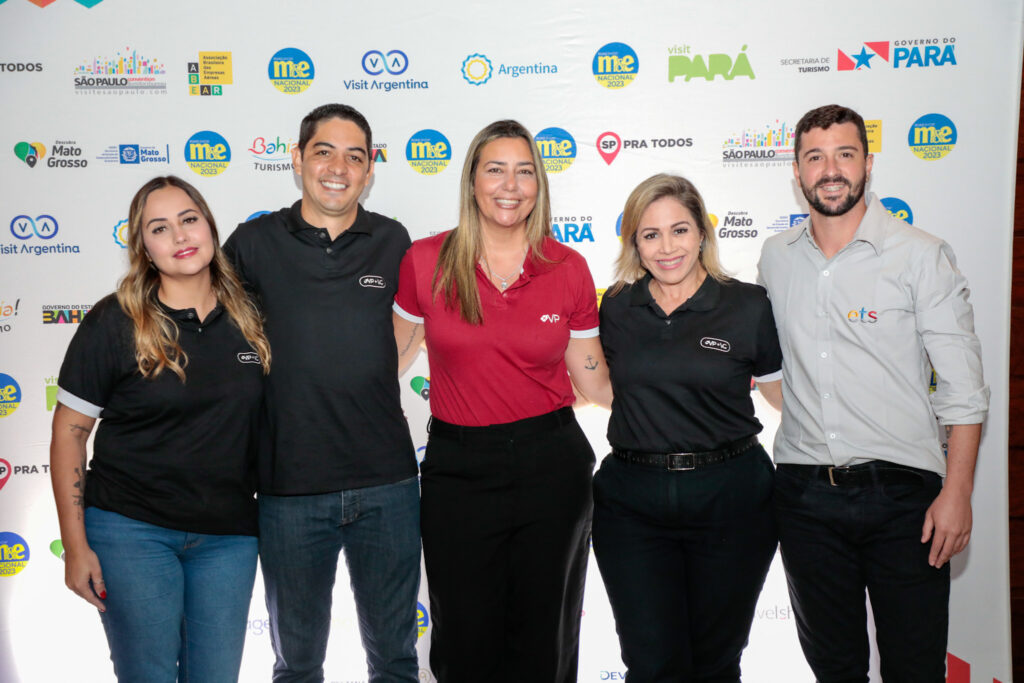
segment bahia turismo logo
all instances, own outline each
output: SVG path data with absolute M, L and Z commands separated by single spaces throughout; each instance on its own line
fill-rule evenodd
M 80 253 L 80 246 L 62 243 L 54 243 L 50 241 L 58 234 L 59 226 L 57 221 L 52 215 L 42 214 L 34 217 L 24 214 L 14 216 L 10 224 L 10 232 L 19 242 L 0 244 L 0 254 L 29 254 L 36 255 L 51 254 Z M 40 240 L 46 244 L 39 244 Z
M 794 159 L 794 143 L 793 130 L 786 122 L 776 119 L 774 123 L 755 128 L 747 128 L 737 134 L 731 136 L 723 142 L 723 165 L 730 167 L 768 166 L 792 163 Z
M 894 69 L 918 67 L 927 67 L 956 66 L 955 36 L 947 36 L 941 38 L 911 39 L 865 42 L 856 48 L 845 52 L 841 49 L 837 50 L 837 71 L 862 71 L 890 67 Z
M 169 145 L 158 146 L 154 145 L 126 144 L 109 145 L 96 159 L 108 164 L 131 165 L 168 164 L 170 160 Z
M 550 174 L 563 172 L 572 165 L 577 155 L 577 149 L 575 141 L 571 134 L 562 128 L 554 127 L 548 127 L 536 134 L 535 142 L 546 172 Z
M 35 166 L 37 162 L 45 157 L 46 153 L 46 148 L 41 142 L 26 142 L 22 141 L 17 143 L 14 147 L 14 152 L 17 157 L 24 162 L 31 168 Z
M 91 305 L 71 304 L 58 304 L 54 305 L 43 305 L 41 308 L 42 324 L 46 325 L 53 324 L 77 324 L 81 323 L 85 316 L 91 309 Z
M 374 79 L 354 79 L 344 80 L 343 84 L 346 90 L 372 90 L 388 92 L 400 90 L 424 90 L 429 88 L 429 82 L 425 80 L 418 80 L 414 78 L 398 78 L 406 73 L 410 64 L 408 56 L 402 50 L 392 49 L 387 51 L 371 50 L 364 53 L 361 62 L 362 70 Z
M 12 332 L 14 320 L 17 316 L 20 305 L 20 299 L 15 299 L 12 304 L 0 298 L 0 333 L 7 333 Z
M 227 167 L 231 159 L 231 150 L 225 138 L 213 131 L 199 131 L 191 136 L 185 143 L 184 152 L 184 157 L 189 167 L 196 173 L 203 176 L 216 176 L 223 172 Z
M 445 169 L 451 160 L 452 152 L 450 143 L 446 137 L 438 131 L 433 129 L 423 129 L 413 134 L 408 141 L 405 150 L 407 161 L 414 170 L 422 175 L 437 175 Z
M 146 57 L 130 47 L 125 47 L 123 51 L 118 51 L 111 57 L 97 56 L 82 63 L 74 70 L 74 86 L 76 94 L 166 94 L 165 65 L 155 59 Z
M 248 149 L 254 161 L 254 170 L 264 172 L 293 171 L 291 152 L 297 146 L 297 142 L 289 138 L 283 140 L 279 134 L 272 138 L 260 136 L 254 138 L 252 144 Z
M 422 603 L 417 602 L 417 631 L 418 637 L 422 637 L 425 633 L 429 625 L 430 621 L 428 610 Z
M 425 400 L 429 400 L 429 392 L 430 382 L 429 377 L 416 376 L 411 379 L 410 386 L 415 393 Z
M 5 531 L 0 533 L 0 576 L 14 576 L 24 569 L 30 558 L 30 549 L 24 538 L 13 532 Z
M 887 197 L 880 200 L 882 204 L 891 215 L 896 218 L 904 221 L 909 224 L 913 224 L 913 214 L 909 205 L 902 199 L 894 197 Z
M 128 219 L 122 219 L 115 224 L 112 235 L 115 243 L 116 244 L 123 249 L 127 249 L 128 223 Z
M 639 61 L 635 52 L 629 45 L 619 42 L 611 42 L 598 49 L 592 61 L 592 73 L 599 84 L 606 88 L 616 90 L 624 88 L 634 81 L 638 72 L 639 66 Z
M 220 51 L 198 52 L 197 62 L 187 62 L 187 72 L 190 96 L 221 96 L 223 92 L 223 86 L 233 84 L 232 60 L 232 53 Z
M 13 377 L 4 373 L 0 373 L 0 418 L 8 416 L 18 408 L 22 399 L 22 393 L 19 385 Z
M 289 47 L 280 50 L 272 56 L 268 65 L 268 77 L 276 89 L 283 93 L 290 94 L 301 93 L 309 87 L 315 75 L 314 65 L 308 54 L 301 50 Z
M 692 54 L 690 45 L 676 45 L 668 48 L 668 81 L 673 82 L 681 76 L 686 83 L 695 78 L 702 78 L 709 82 L 719 76 L 726 80 L 732 80 L 738 77 L 745 77 L 751 80 L 756 78 L 746 53 L 747 45 L 743 45 L 735 58 L 726 53 L 717 53 L 709 54 L 706 60 L 702 54 Z
M 942 114 L 932 113 L 921 116 L 911 126 L 908 133 L 908 144 L 911 150 L 919 159 L 931 161 L 941 159 L 951 152 L 957 141 L 957 130 L 952 120 Z
M 579 216 L 556 216 L 552 218 L 552 234 L 561 243 L 595 242 L 592 227 L 592 217 L 587 215 Z
M 540 61 L 530 64 L 510 64 L 499 61 L 496 69 L 486 54 L 474 53 L 467 56 L 462 62 L 461 71 L 463 79 L 469 84 L 478 86 L 487 82 L 494 76 L 515 79 L 528 76 L 541 76 L 558 74 L 558 64 L 550 64 Z

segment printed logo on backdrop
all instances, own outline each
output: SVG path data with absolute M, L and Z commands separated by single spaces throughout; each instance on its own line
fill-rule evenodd
M 757 237 L 759 233 L 758 229 L 754 227 L 754 221 L 746 211 L 729 211 L 721 221 L 721 227 L 718 227 L 719 220 L 716 215 L 712 220 L 712 224 L 716 231 L 717 236 L 721 239 L 736 239 L 753 238 Z
M 56 406 L 57 402 L 57 393 L 58 391 L 57 376 L 52 376 L 44 379 L 44 392 L 46 408 L 47 412 L 52 412 Z
M 74 70 L 74 87 L 76 94 L 166 94 L 166 69 L 164 64 L 153 58 L 144 56 L 129 46 L 119 50 L 112 56 L 96 56 L 86 60 Z
M 24 569 L 30 558 L 30 551 L 26 540 L 14 532 L 5 531 L 0 533 L 0 577 L 14 576 Z
M 756 78 L 746 52 L 748 46 L 744 44 L 736 55 L 725 53 L 713 53 L 706 55 L 694 54 L 690 45 L 676 45 L 668 48 L 668 81 L 672 82 L 681 77 L 686 83 L 695 78 L 702 78 L 707 81 L 713 81 L 717 76 L 730 81 L 738 77 L 744 77 L 751 80 Z
M 11 221 L 9 229 L 12 236 L 19 241 L 0 245 L 0 254 L 31 254 L 37 256 L 47 254 L 80 253 L 80 246 L 73 244 L 51 242 L 59 231 L 59 225 L 57 221 L 52 215 L 44 214 L 33 216 L 23 214 L 15 216 Z
M 423 636 L 427 630 L 430 622 L 429 614 L 427 608 L 421 603 L 417 601 L 417 630 L 418 638 Z
M 832 70 L 832 58 L 829 56 L 821 55 L 819 56 L 808 56 L 784 57 L 779 60 L 779 65 L 790 70 L 794 70 L 798 73 L 803 74 L 825 73 Z
M 221 96 L 223 92 L 223 86 L 233 84 L 232 58 L 232 52 L 208 52 L 199 52 L 197 61 L 187 63 L 187 73 L 190 96 Z
M 615 90 L 625 88 L 635 79 L 639 69 L 639 61 L 635 51 L 627 44 L 619 42 L 611 42 L 598 49 L 592 60 L 592 73 L 599 84 L 606 88 Z
M 293 171 L 291 152 L 297 146 L 297 142 L 287 137 L 283 140 L 279 134 L 272 138 L 260 136 L 254 138 L 252 144 L 248 149 L 254 161 L 254 170 L 264 172 Z
M 429 377 L 416 376 L 411 379 L 410 386 L 415 393 L 425 400 L 429 400 L 430 381 Z
M 169 145 L 115 144 L 107 147 L 95 158 L 108 164 L 131 165 L 166 164 L 170 163 Z
M 552 218 L 552 234 L 560 242 L 569 244 L 585 242 L 594 242 L 592 224 L 593 218 L 587 215 L 579 216 L 556 216 Z
M 184 149 L 184 157 L 189 167 L 196 173 L 203 176 L 216 176 L 223 172 L 227 167 L 231 159 L 231 150 L 226 140 L 219 134 L 213 131 L 199 131 L 191 136 L 186 142 Z
M 913 214 L 909 205 L 902 199 L 895 197 L 887 197 L 880 200 L 882 204 L 891 215 L 896 218 L 904 221 L 909 224 L 913 224 Z
M 15 299 L 13 303 L 0 298 L 0 333 L 10 333 L 13 329 L 14 320 L 17 316 L 20 305 L 20 299 Z
M 11 376 L 4 373 L 0 373 L 0 418 L 6 417 L 15 411 L 18 407 L 22 399 L 22 393 L 18 382 Z
M 254 636 L 260 636 L 269 632 L 270 624 L 269 617 L 264 617 L 262 618 L 255 618 L 247 621 L 247 632 Z
M 40 62 L 0 62 L 0 73 L 25 73 L 42 72 L 44 65 Z
M 115 243 L 116 244 L 123 249 L 127 249 L 128 229 L 128 219 L 122 219 L 114 225 L 112 236 Z
M 388 159 L 387 160 L 388 151 L 386 143 L 373 143 L 371 156 L 373 163 L 387 163 Z
M 89 9 L 90 9 L 104 0 L 74 0 L 79 4 Z M 40 8 L 44 8 L 54 2 L 56 0 L 28 0 Z M 5 0 L 0 0 L 1 5 Z
M 912 124 L 908 133 L 908 144 L 911 150 L 919 159 L 931 161 L 941 159 L 951 152 L 957 141 L 957 130 L 952 120 L 942 114 L 931 113 L 920 117 Z
M 607 164 L 611 164 L 623 149 L 635 150 L 633 151 L 652 149 L 680 149 L 692 147 L 693 143 L 692 137 L 656 138 L 628 138 L 624 139 L 614 132 L 608 131 L 598 136 L 596 143 L 598 153 Z
M 776 232 L 782 232 L 798 224 L 809 216 L 809 214 L 803 213 L 792 213 L 790 214 L 783 214 L 775 219 L 765 227 L 765 230 Z
M 57 139 L 52 145 L 49 158 L 46 159 L 46 166 L 52 168 L 84 168 L 88 166 L 88 159 L 83 158 L 83 151 L 74 140 L 61 140 Z M 30 167 L 34 168 L 47 154 L 47 149 L 42 143 L 21 141 L 15 144 L 13 149 L 16 156 Z
M 558 65 L 539 61 L 532 64 L 510 64 L 499 61 L 496 69 L 492 62 L 486 55 L 479 53 L 467 55 L 463 61 L 461 67 L 462 78 L 468 83 L 477 86 L 482 85 L 490 80 L 492 76 L 515 79 L 530 76 L 543 76 L 558 74 Z
M 63 561 L 65 559 L 64 554 L 64 550 L 62 542 L 60 539 L 55 539 L 57 540 L 52 541 L 49 547 L 52 554 L 59 559 Z
M 771 124 L 766 124 L 760 127 L 747 128 L 727 138 L 723 143 L 722 161 L 725 167 L 734 167 L 770 166 L 791 163 L 794 159 L 794 142 L 793 131 L 787 122 L 777 119 Z
M 955 36 L 920 39 L 903 39 L 891 41 L 864 42 L 850 50 L 837 49 L 837 71 L 859 71 L 924 67 L 956 66 Z
M 272 56 L 268 65 L 268 77 L 276 89 L 283 93 L 290 94 L 300 93 L 306 90 L 310 85 L 315 76 L 314 64 L 308 54 L 301 50 L 289 47 L 280 50 Z
M 71 304 L 58 304 L 54 305 L 42 305 L 41 310 L 42 324 L 46 325 L 53 324 L 77 324 L 81 323 L 85 316 L 91 309 L 91 305 Z
M 1 491 L 10 478 L 12 473 L 12 468 L 10 464 L 7 460 L 0 458 L 0 489 Z
M 443 171 L 448 165 L 452 156 L 451 146 L 447 138 L 437 130 L 429 129 L 423 129 L 413 134 L 408 141 L 405 150 L 407 161 L 414 170 L 422 175 L 435 175 Z
M 542 160 L 545 170 L 549 174 L 562 172 L 568 169 L 573 163 L 577 155 L 577 147 L 574 139 L 568 131 L 557 127 L 548 127 L 535 135 L 535 143 Z
M 408 71 L 410 64 L 408 56 L 404 51 L 396 49 L 384 51 L 375 49 L 365 52 L 361 61 L 361 70 L 374 79 L 352 79 L 344 80 L 343 84 L 346 90 L 375 90 L 387 92 L 398 90 L 406 90 L 429 89 L 429 82 L 425 80 L 418 80 L 414 78 L 398 78 Z
M 257 218 L 261 216 L 270 214 L 272 211 L 264 210 L 260 210 L 251 214 L 246 218 L 244 222 L 248 222 Z

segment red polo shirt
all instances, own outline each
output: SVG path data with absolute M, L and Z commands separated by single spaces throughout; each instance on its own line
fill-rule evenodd
M 564 359 L 569 338 L 597 337 L 599 324 L 595 288 L 586 262 L 577 252 L 547 237 L 542 250 L 549 263 L 526 259 L 521 277 L 503 292 L 493 285 L 479 264 L 475 272 L 482 305 L 483 324 L 474 326 L 463 321 L 456 310 L 444 306 L 441 294 L 435 299 L 431 290 L 434 268 L 446 233 L 415 241 L 402 260 L 394 311 L 405 319 L 424 324 L 430 369 L 430 405 L 432 414 L 445 422 L 469 427 L 506 423 L 551 412 L 575 402 Z

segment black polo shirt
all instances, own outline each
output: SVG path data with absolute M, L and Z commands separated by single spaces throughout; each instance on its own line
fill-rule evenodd
M 600 310 L 600 336 L 610 371 L 614 395 L 607 440 L 615 448 L 651 452 L 686 452 L 710 450 L 761 431 L 750 395 L 752 377 L 766 377 L 781 370 L 781 353 L 770 303 L 762 287 L 733 280 L 721 283 L 708 276 L 693 297 L 669 314 L 662 311 L 649 292 L 650 275 L 612 296 L 605 295 Z
M 220 306 L 200 322 L 194 309 L 174 310 L 164 307 L 179 328 L 179 341 L 188 358 L 184 383 L 169 369 L 152 379 L 144 379 L 137 369 L 132 323 L 112 293 L 93 306 L 73 337 L 60 370 L 58 401 L 79 412 L 99 419 L 85 491 L 86 504 L 166 528 L 199 533 L 257 535 L 255 488 L 254 430 L 261 402 L 263 379 L 259 358 Z
M 399 264 L 411 241 L 402 224 L 359 207 L 355 223 L 332 241 L 326 229 L 310 225 L 302 218 L 298 201 L 293 206 L 240 225 L 225 243 L 225 250 L 261 304 L 272 352 L 272 367 L 265 394 L 265 416 L 261 422 L 259 452 L 259 491 L 275 495 L 307 495 L 393 483 L 417 474 L 411 435 L 401 407 L 391 306 L 397 288 Z

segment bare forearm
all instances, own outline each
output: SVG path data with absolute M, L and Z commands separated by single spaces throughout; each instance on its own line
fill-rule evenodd
M 95 420 L 82 416 L 58 403 L 56 410 L 50 449 L 50 472 L 63 543 L 66 547 L 85 546 L 84 512 L 85 477 L 87 460 L 86 444 Z
M 947 473 L 944 488 L 960 493 L 969 497 L 973 491 L 974 475 L 981 434 L 982 424 L 946 425 L 947 447 Z
M 405 319 L 393 312 L 393 324 L 398 356 L 398 373 L 400 377 L 417 357 L 420 347 L 424 339 L 424 329 L 422 323 L 416 323 Z

